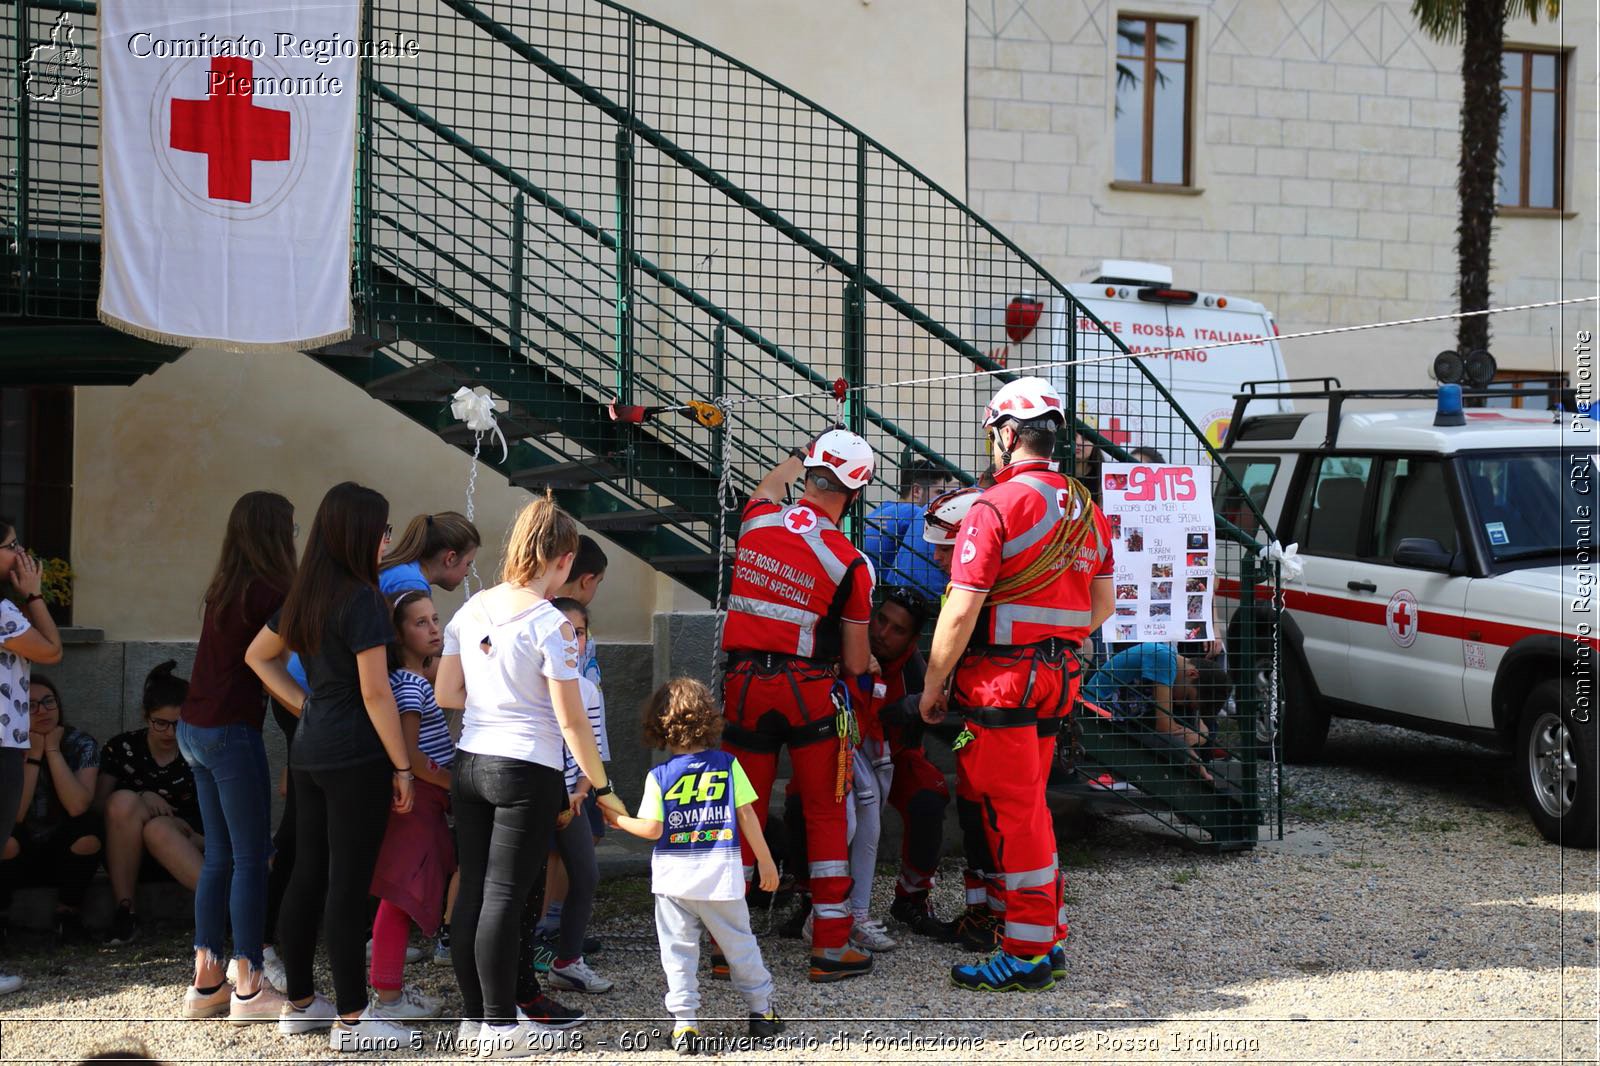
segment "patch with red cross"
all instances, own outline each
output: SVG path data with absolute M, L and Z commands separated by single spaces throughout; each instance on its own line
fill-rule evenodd
M 1395 592 L 1388 602 L 1385 614 L 1386 627 L 1390 637 L 1401 648 L 1409 648 L 1416 640 L 1419 628 L 1419 614 L 1417 600 L 1409 590 L 1402 589 Z
M 785 527 L 791 532 L 798 534 L 805 534 L 817 526 L 817 518 L 815 513 L 810 507 L 803 505 L 792 507 L 786 514 L 784 519 Z

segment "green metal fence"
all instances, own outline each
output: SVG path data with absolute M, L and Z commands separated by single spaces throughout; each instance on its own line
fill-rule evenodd
M 511 405 L 501 422 L 516 446 L 504 469 L 517 485 L 552 488 L 585 523 L 712 597 L 719 586 L 725 511 L 791 448 L 837 420 L 866 435 L 880 454 L 880 480 L 849 523 L 861 544 L 893 543 L 876 560 L 882 585 L 928 582 L 919 522 L 901 523 L 925 493 L 893 509 L 903 473 L 970 484 L 987 463 L 978 417 L 986 398 L 1014 371 L 1032 366 L 1058 383 L 1099 457 L 1117 461 L 1138 445 L 1193 460 L 1216 456 L 1151 372 L 1028 255 L 876 140 L 728 56 L 606 0 L 371 0 L 363 19 L 367 36 L 416 38 L 420 59 L 363 60 L 352 294 L 365 341 L 317 357 L 453 440 L 443 400 L 459 384 L 485 385 Z M 98 271 L 97 95 L 92 4 L 30 0 L 14 5 L 0 57 L 23 58 L 67 11 L 90 79 L 74 99 L 29 101 L 21 77 L 6 104 L 0 209 L 14 240 L 0 287 L 0 316 L 36 321 L 92 318 Z M 1254 551 L 1268 532 L 1259 515 L 1249 536 L 1220 519 L 1215 562 L 1247 610 L 1224 609 L 1237 708 L 1216 736 L 1220 784 L 1140 722 L 1086 721 L 1076 777 L 1144 807 L 1195 840 L 1230 846 L 1253 842 L 1275 799 L 1265 718 L 1275 632 Z M 1007 333 L 1007 307 L 1019 299 L 1044 306 L 1034 330 L 1018 342 Z M 701 426 L 682 405 L 717 399 L 729 417 L 721 427 Z M 668 410 L 637 425 L 612 420 L 610 401 Z M 1070 444 L 1062 461 L 1088 474 Z

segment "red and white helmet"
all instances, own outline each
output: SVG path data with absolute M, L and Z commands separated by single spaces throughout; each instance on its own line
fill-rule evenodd
M 870 446 L 863 437 L 844 429 L 834 429 L 821 434 L 808 449 L 802 464 L 807 468 L 820 468 L 828 470 L 848 489 L 854 490 L 862 488 L 872 480 L 875 466 L 875 456 Z
M 1008 418 L 1024 422 L 1052 416 L 1060 423 L 1065 423 L 1065 407 L 1061 396 L 1046 379 L 1038 377 L 1024 377 L 1003 386 L 994 396 L 985 409 L 983 424 L 985 428 L 991 427 Z
M 943 493 L 928 504 L 924 514 L 923 542 L 932 545 L 954 545 L 961 526 L 973 505 L 981 494 L 981 490 L 974 486 Z

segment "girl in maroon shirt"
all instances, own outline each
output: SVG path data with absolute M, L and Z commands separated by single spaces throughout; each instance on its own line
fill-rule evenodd
M 264 696 L 260 680 L 244 662 L 244 652 L 264 624 L 280 608 L 295 571 L 293 506 L 284 496 L 268 492 L 251 492 L 238 499 L 230 515 L 218 565 L 205 595 L 204 620 L 187 698 L 182 706 L 178 734 L 181 754 L 193 769 L 206 840 L 204 861 L 195 897 L 195 979 L 185 996 L 184 1015 L 193 1019 L 227 1012 L 231 1021 L 275 1021 L 284 1000 L 263 977 L 263 943 L 271 819 L 270 773 L 262 735 Z M 230 990 L 225 974 L 226 909 L 231 920 L 238 984 Z

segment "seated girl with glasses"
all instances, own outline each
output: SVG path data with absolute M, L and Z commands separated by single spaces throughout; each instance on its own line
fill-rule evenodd
M 55 683 L 40 673 L 32 673 L 28 692 L 30 743 L 25 764 L 17 821 L 0 855 L 0 915 L 8 911 L 14 889 L 41 886 L 58 890 L 53 927 L 59 944 L 82 940 L 81 907 L 101 858 L 100 823 L 91 809 L 99 766 L 99 746 L 92 736 L 65 723 L 65 707 Z
M 102 749 L 96 801 L 104 815 L 107 871 L 117 905 L 105 943 L 112 946 L 134 941 L 140 926 L 135 905 L 135 888 L 138 881 L 164 879 L 166 874 L 193 892 L 203 863 L 203 828 L 193 772 L 179 751 L 176 728 L 189 687 L 187 679 L 175 676 L 176 661 L 168 661 L 154 668 L 146 679 L 142 702 L 146 727 L 114 736 Z

